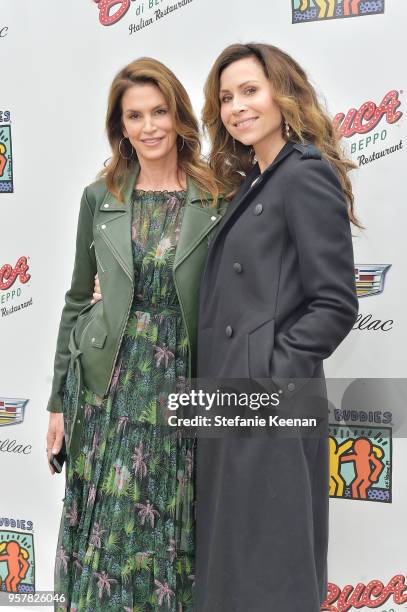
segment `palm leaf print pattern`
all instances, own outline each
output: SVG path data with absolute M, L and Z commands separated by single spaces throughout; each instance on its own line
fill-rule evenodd
M 135 191 L 133 201 L 132 238 L 135 279 L 134 299 L 107 396 L 102 400 L 86 388 L 83 415 L 85 423 L 80 446 L 82 450 L 72 466 L 68 457 L 65 496 L 55 563 L 55 591 L 65 595 L 65 603 L 56 604 L 55 609 L 94 612 L 130 610 L 140 612 L 191 612 L 193 608 L 194 511 L 194 440 L 183 438 L 163 427 L 168 393 L 184 388 L 187 380 L 188 342 L 173 281 L 172 267 L 184 209 L 185 192 L 155 192 Z M 74 370 L 69 368 L 64 395 L 64 418 L 67 428 L 73 417 L 77 385 Z

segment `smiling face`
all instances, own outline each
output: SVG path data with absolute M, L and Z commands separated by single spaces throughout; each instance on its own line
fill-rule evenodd
M 176 154 L 176 143 L 177 135 L 173 118 L 168 105 L 160 89 L 152 83 L 140 83 L 129 87 L 122 96 L 122 111 L 123 135 L 130 140 L 140 162 L 158 160 L 163 160 L 172 155 Z
M 282 115 L 273 98 L 273 91 L 271 83 L 265 74 L 261 64 L 253 55 L 233 62 L 222 71 L 220 78 L 220 101 L 221 119 L 226 129 L 234 139 L 248 146 L 253 146 L 257 155 L 257 151 L 276 144 L 285 144 L 282 135 Z

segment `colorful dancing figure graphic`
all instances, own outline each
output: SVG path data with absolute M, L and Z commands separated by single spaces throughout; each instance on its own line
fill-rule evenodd
M 351 488 L 352 498 L 357 499 L 367 499 L 367 491 L 373 483 L 377 482 L 385 466 L 382 460 L 383 454 L 383 449 L 373 445 L 369 439 L 365 438 L 359 438 L 353 444 L 353 453 L 342 456 L 341 463 L 353 461 L 356 476 L 351 483 Z
M 13 541 L 8 541 L 10 542 L 0 544 L 0 562 L 4 561 L 7 563 L 8 573 L 5 580 L 6 592 L 17 593 L 17 588 L 22 579 L 24 579 L 30 566 L 27 560 L 28 552 L 20 546 L 19 542 Z M 1 585 L 1 577 L 0 579 L 0 587 Z
M 329 493 L 330 497 L 343 497 L 346 483 L 340 472 L 340 462 L 342 455 L 352 448 L 354 440 L 352 439 L 347 440 L 340 444 L 332 437 L 329 438 L 330 462 L 330 476 Z

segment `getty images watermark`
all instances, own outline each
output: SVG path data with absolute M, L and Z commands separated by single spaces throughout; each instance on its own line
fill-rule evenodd
M 277 409 L 280 405 L 280 396 L 278 392 L 270 393 L 226 392 L 218 389 L 214 392 L 206 392 L 201 389 L 197 390 L 192 389 L 188 392 L 178 393 L 172 393 L 168 394 L 167 407 L 169 411 L 176 411 L 181 408 L 191 410 L 194 416 L 180 416 L 176 414 L 168 416 L 168 425 L 172 427 L 202 427 L 207 428 L 230 427 L 251 427 L 263 427 L 313 428 L 317 427 L 317 419 L 313 417 L 297 417 L 289 418 L 280 416 L 276 414 L 267 414 L 266 416 L 238 414 L 227 416 L 220 414 L 213 415 L 203 414 L 195 414 L 199 409 L 208 412 L 212 410 L 239 409 L 244 411 L 248 409 L 254 411 L 261 409 Z

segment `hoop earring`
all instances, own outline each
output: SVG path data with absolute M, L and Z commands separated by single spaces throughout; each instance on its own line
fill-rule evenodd
M 287 139 L 290 137 L 290 127 L 287 121 L 285 119 L 284 124 L 285 135 Z
M 123 159 L 128 160 L 133 158 L 134 149 L 130 142 L 130 145 L 132 149 L 131 155 L 128 157 L 124 156 L 121 149 L 122 144 L 124 140 L 126 140 L 125 136 L 124 138 L 123 136 L 121 140 L 120 139 L 118 150 L 119 148 L 119 153 L 122 158 Z

